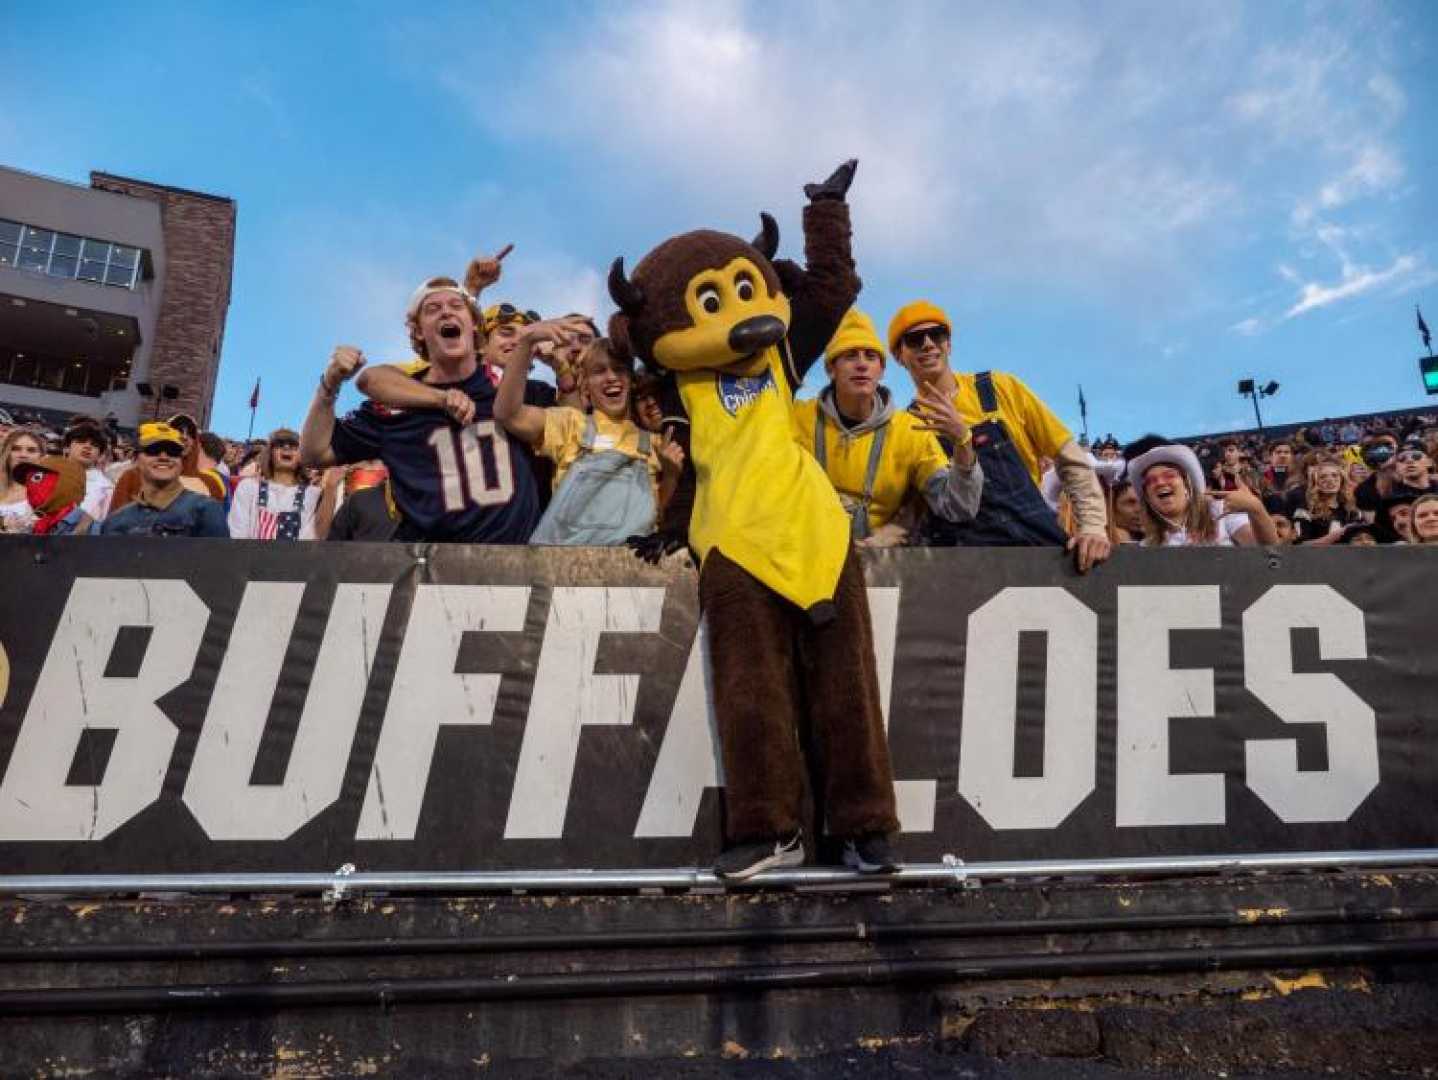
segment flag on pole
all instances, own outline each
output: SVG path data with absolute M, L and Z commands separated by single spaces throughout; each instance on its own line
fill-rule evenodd
M 1087 416 L 1087 407 L 1081 384 L 1079 384 L 1078 388 L 1081 416 L 1086 422 Z
M 1431 337 L 1429 329 L 1421 314 L 1421 310 L 1415 303 L 1415 309 L 1417 320 L 1418 329 L 1425 348 L 1431 353 Z
M 249 400 L 249 406 L 252 411 L 258 407 L 260 395 L 260 380 L 257 376 L 257 380 Z

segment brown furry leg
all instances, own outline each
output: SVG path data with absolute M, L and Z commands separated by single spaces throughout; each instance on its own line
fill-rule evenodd
M 851 837 L 868 833 L 892 833 L 898 830 L 887 738 L 884 731 L 865 582 L 857 553 L 850 551 L 835 594 L 836 620 L 819 629 L 808 628 L 801 634 L 801 677 L 806 691 L 811 727 L 822 764 L 823 801 L 829 832 L 836 837 Z
M 714 701 L 725 774 L 726 837 L 730 845 L 791 835 L 801 824 L 803 768 L 798 742 L 795 702 L 798 696 L 794 665 L 793 607 L 715 549 L 706 556 L 700 575 L 700 607 L 708 624 Z

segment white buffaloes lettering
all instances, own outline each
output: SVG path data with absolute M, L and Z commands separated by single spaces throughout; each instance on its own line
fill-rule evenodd
M 469 586 L 421 584 L 417 588 L 356 833 L 361 840 L 407 840 L 414 839 L 441 726 L 490 725 L 502 675 L 497 673 L 461 674 L 454 670 L 463 635 L 472 631 L 522 631 L 530 591 L 528 587 Z
M 1318 629 L 1321 660 L 1367 658 L 1364 613 L 1327 585 L 1277 585 L 1244 613 L 1243 624 L 1246 687 L 1271 710 L 1288 723 L 1323 723 L 1326 729 L 1328 765 L 1327 770 L 1298 771 L 1296 741 L 1289 739 L 1249 740 L 1246 744 L 1246 779 L 1249 787 L 1285 822 L 1346 821 L 1380 782 L 1375 712 L 1340 679 L 1331 673 L 1294 674 L 1290 630 L 1298 626 Z
M 582 728 L 586 725 L 631 725 L 641 676 L 633 674 L 596 674 L 594 670 L 601 634 L 619 632 L 658 632 L 665 589 L 623 587 L 601 588 L 554 587 L 504 834 L 505 838 L 528 839 L 558 838 L 562 837 Z
M 1173 670 L 1170 665 L 1170 634 L 1177 629 L 1217 630 L 1221 627 L 1220 592 L 1217 586 L 1183 587 L 1119 587 L 1118 592 L 1118 668 L 1116 758 L 1116 823 L 1119 827 L 1191 824 L 1222 824 L 1225 819 L 1224 778 L 1217 773 L 1175 775 L 1171 772 L 1170 719 L 1213 717 L 1215 709 L 1213 669 Z
M 102 840 L 158 799 L 178 733 L 155 702 L 190 678 L 210 611 L 181 580 L 81 579 L 71 589 L 0 786 L 0 840 Z M 391 587 L 380 584 L 341 584 L 319 649 L 283 784 L 249 784 L 304 585 L 256 582 L 244 594 L 185 789 L 184 801 L 214 839 L 284 839 L 338 799 Z M 1056 588 L 1008 588 L 970 616 L 958 789 L 994 829 L 1056 828 L 1093 789 L 1096 775 L 1097 616 L 1073 595 Z M 1293 627 L 1315 627 L 1323 660 L 1367 658 L 1363 613 L 1326 585 L 1282 585 L 1269 590 L 1243 617 L 1245 683 L 1254 696 L 1287 723 L 1323 723 L 1330 761 L 1326 770 L 1298 771 L 1293 739 L 1252 739 L 1245 746 L 1248 784 L 1281 819 L 1292 823 L 1347 819 L 1380 781 L 1374 711 L 1333 673 L 1293 673 L 1290 633 Z M 441 726 L 491 724 L 501 675 L 455 673 L 456 657 L 466 631 L 523 631 L 529 587 L 418 585 L 358 825 L 358 840 L 410 840 L 416 833 Z M 1115 821 L 1121 826 L 1218 824 L 1225 818 L 1223 775 L 1172 773 L 1169 731 L 1172 718 L 1211 718 L 1215 706 L 1213 670 L 1171 670 L 1169 640 L 1174 629 L 1218 630 L 1221 622 L 1218 587 L 1121 587 L 1118 591 Z M 564 825 L 582 729 L 587 724 L 630 725 L 640 676 L 593 674 L 601 634 L 658 631 L 664 591 L 653 588 L 555 588 L 506 828 L 508 837 L 558 837 Z M 722 784 L 702 627 L 695 639 L 635 831 L 640 837 L 691 836 L 703 791 Z M 1018 634 L 1025 629 L 1048 633 L 1042 778 L 1013 776 Z M 897 625 L 898 589 L 870 589 L 882 700 L 888 715 Z M 84 736 L 90 730 L 114 731 L 114 745 L 99 783 L 67 785 Z M 934 781 L 897 782 L 901 821 L 908 832 L 933 829 Z M 151 627 L 153 634 L 135 676 L 105 676 L 117 634 L 123 627 Z
M 958 791 L 995 830 L 1057 827 L 1095 789 L 1096 769 L 1098 620 L 1096 614 L 1061 587 L 1008 587 L 971 614 L 968 622 Z M 1047 639 L 1042 777 L 1014 777 L 1016 735 L 1019 632 L 1044 631 Z
M 102 840 L 158 799 L 179 731 L 155 703 L 190 677 L 209 616 L 209 609 L 183 580 L 79 579 L 74 582 L 37 682 L 0 789 L 0 839 L 35 841 Z M 114 742 L 99 784 L 66 784 L 84 733 L 95 730 L 114 731 Z M 104 674 L 120 629 L 128 627 L 153 628 L 139 671 L 132 677 L 109 677 Z
M 254 582 L 246 587 L 187 780 L 183 799 L 210 837 L 223 840 L 284 840 L 339 798 L 392 586 L 385 584 L 341 584 L 337 588 L 293 742 L 283 784 L 256 785 L 249 783 L 305 588 L 304 582 Z

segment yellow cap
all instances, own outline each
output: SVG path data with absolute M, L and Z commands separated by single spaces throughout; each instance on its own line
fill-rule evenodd
M 168 442 L 183 447 L 185 440 L 183 434 L 176 428 L 165 422 L 156 421 L 143 423 L 138 428 L 138 447 L 143 448 L 159 443 Z
M 952 333 L 952 324 L 946 313 L 936 305 L 926 300 L 918 300 L 904 306 L 891 319 L 888 329 L 888 343 L 890 352 L 897 356 L 899 339 L 903 333 L 919 324 L 933 322 L 941 324 Z
M 881 365 L 884 361 L 884 349 L 871 318 L 857 308 L 851 308 L 845 314 L 825 351 L 825 360 L 826 366 L 832 363 L 837 356 L 848 351 L 862 349 L 871 350 L 879 354 Z

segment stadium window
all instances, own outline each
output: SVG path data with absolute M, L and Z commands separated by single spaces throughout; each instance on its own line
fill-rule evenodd
M 139 249 L 118 245 L 111 245 L 110 261 L 105 280 L 106 284 L 129 288 L 133 286 L 139 258 Z
M 130 369 L 129 360 L 119 365 L 107 364 L 83 355 L 59 356 L 14 350 L 0 350 L 0 383 L 65 392 L 96 398 L 111 388 L 117 379 L 128 379 Z
M 18 250 L 21 233 L 21 227 L 19 223 L 0 218 L 0 267 L 14 267 L 18 259 Z
M 64 359 L 52 357 L 46 357 L 41 359 L 38 383 L 42 388 L 59 391 L 63 389 L 65 383 L 67 364 Z
M 74 278 L 78 267 L 80 250 L 82 241 L 80 237 L 62 233 L 56 235 L 53 252 L 51 256 L 48 272 L 51 276 L 66 278 Z
M 0 268 L 11 267 L 45 273 L 54 277 L 79 280 L 134 290 L 141 278 L 150 273 L 147 267 L 148 253 L 139 248 L 43 229 L 0 218 Z
M 105 276 L 105 271 L 109 256 L 109 244 L 94 239 L 84 239 L 83 253 L 78 276 L 82 280 L 103 283 Z
M 16 353 L 12 363 L 8 381 L 18 386 L 31 386 L 35 384 L 38 371 L 38 364 L 35 356 L 22 353 Z
M 18 265 L 19 269 L 45 271 L 48 267 L 52 247 L 54 240 L 54 232 L 27 226 L 24 230 L 20 248 Z

